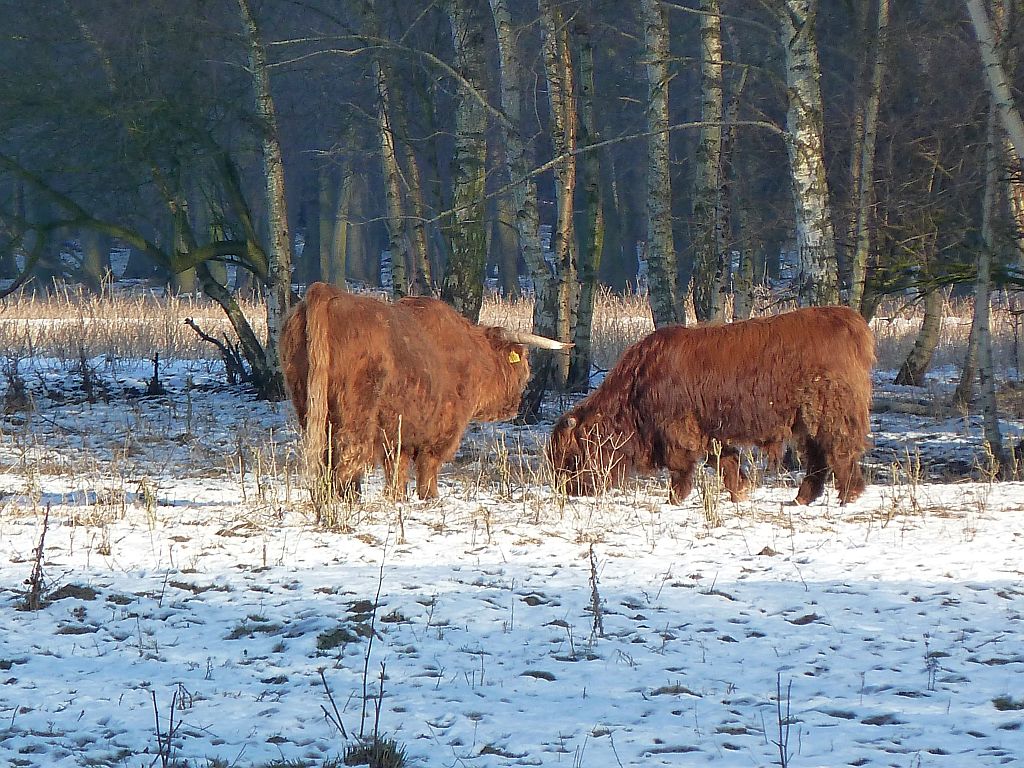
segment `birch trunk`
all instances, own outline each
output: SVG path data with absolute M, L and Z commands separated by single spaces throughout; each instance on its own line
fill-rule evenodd
M 505 155 L 511 184 L 510 193 L 513 203 L 519 246 L 530 273 L 534 288 L 533 333 L 551 337 L 556 334 L 557 308 L 554 276 L 544 258 L 540 238 L 535 178 L 528 174 L 532 160 L 521 132 L 522 118 L 521 60 L 508 0 L 489 0 L 498 41 L 501 105 L 507 121 L 499 122 L 498 129 L 505 146 Z M 524 394 L 519 416 L 526 420 L 534 420 L 539 412 L 540 402 L 547 387 L 552 361 L 552 352 L 539 352 L 532 355 L 533 374 Z
M 423 192 L 422 177 L 415 151 L 409 142 L 402 142 L 403 154 L 405 158 L 406 176 L 408 188 L 407 195 L 411 209 L 411 220 L 407 228 L 411 250 L 410 257 L 413 270 L 413 278 L 410 282 L 413 292 L 419 295 L 433 295 L 433 272 L 430 260 L 427 227 L 427 210 Z M 404 109 L 398 108 L 398 114 L 402 117 L 402 126 L 407 126 L 408 122 L 404 117 Z
M 959 380 L 951 400 L 951 405 L 968 411 L 973 397 L 977 355 L 977 340 L 978 330 L 976 312 L 973 317 L 966 350 Z
M 854 188 L 856 192 L 855 230 L 854 237 L 855 246 L 851 267 L 851 286 L 849 305 L 855 309 L 861 310 L 864 296 L 868 262 L 872 245 L 872 214 L 874 206 L 874 166 L 878 127 L 878 118 L 886 43 L 888 37 L 889 15 L 889 0 L 878 0 L 869 84 L 863 107 L 863 125 L 862 134 L 856 144 L 861 157 L 855 165 Z
M 393 293 L 396 298 L 409 294 L 407 275 L 408 253 L 400 167 L 391 122 L 391 113 L 387 71 L 377 56 L 373 63 L 373 72 L 377 87 L 377 115 L 382 167 L 384 179 L 386 206 L 386 227 L 392 263 Z
M 700 0 L 700 15 L 701 126 L 696 156 L 693 198 L 694 258 L 692 289 L 695 312 L 699 321 L 721 320 L 724 316 L 724 275 L 722 189 L 723 118 L 724 114 L 722 47 L 722 34 L 719 0 Z
M 929 368 L 933 354 L 939 342 L 945 299 L 943 291 L 932 287 L 924 297 L 924 314 L 921 327 L 911 351 L 901 367 L 895 379 L 894 384 L 921 387 L 925 386 L 925 376 Z
M 257 118 L 261 128 L 262 154 L 270 236 L 269 262 L 266 287 L 267 315 L 267 339 L 266 348 L 269 377 L 261 394 L 268 399 L 284 399 L 285 391 L 278 349 L 281 328 L 290 303 L 292 248 L 288 222 L 283 159 L 275 108 L 271 91 L 265 51 L 257 23 L 247 0 L 238 0 L 249 55 L 249 71 L 254 90 Z
M 973 28 L 978 41 L 985 75 L 995 106 L 999 121 L 1012 147 L 1018 164 L 1024 164 L 1024 123 L 1019 112 L 1014 103 L 1010 83 L 998 53 L 996 36 L 991 25 L 983 0 L 965 0 Z
M 830 209 L 824 160 L 823 109 L 820 85 L 821 74 L 814 28 L 819 0 L 784 0 L 779 17 L 781 21 L 781 41 L 784 49 L 787 79 L 787 143 L 793 187 L 799 269 L 797 279 L 797 295 L 801 305 L 835 304 L 838 300 L 838 281 L 835 240 Z
M 354 186 L 352 167 L 346 167 L 343 173 L 333 217 L 332 235 L 329 248 L 326 253 L 327 258 L 326 262 L 322 261 L 321 268 L 324 280 L 343 288 L 347 288 L 347 260 L 351 212 Z
M 441 297 L 474 323 L 478 320 L 482 302 L 486 252 L 484 209 L 486 158 L 486 114 L 479 100 L 472 94 L 464 91 L 459 94 L 455 117 L 455 149 L 452 205 L 454 212 L 445 225 L 450 246 Z M 485 68 L 482 30 L 472 0 L 448 0 L 446 5 L 455 53 L 456 68 L 478 94 L 485 94 L 484 74 Z
M 655 327 L 685 321 L 677 284 L 677 264 L 672 227 L 669 125 L 669 70 L 670 44 L 669 21 L 662 3 L 657 0 L 640 0 L 640 14 L 644 32 L 644 54 L 648 94 L 647 103 L 646 126 L 648 133 L 646 208 L 647 234 L 646 250 L 648 267 L 649 301 Z
M 542 47 L 551 118 L 551 141 L 554 156 L 567 158 L 554 167 L 556 206 L 556 221 L 552 233 L 552 247 L 557 283 L 557 339 L 570 340 L 573 335 L 579 296 L 577 252 L 573 213 L 577 174 L 576 152 L 578 143 L 578 128 L 575 89 L 575 75 L 568 40 L 567 25 L 559 7 L 553 0 L 540 0 Z M 568 378 L 569 356 L 557 355 L 557 387 L 564 388 Z
M 977 349 L 976 355 L 979 389 L 979 404 L 982 412 L 983 432 L 990 452 L 994 470 L 998 471 L 1003 461 L 1003 445 L 997 407 L 990 326 L 990 297 L 992 286 L 992 260 L 996 245 L 995 221 L 1001 170 L 1002 140 L 1000 128 L 1000 110 L 997 91 L 992 87 L 985 157 L 985 183 L 982 214 L 982 242 L 978 252 L 977 275 L 974 293 L 974 325 L 977 329 L 976 336 Z
M 566 387 L 571 391 L 586 391 L 589 385 L 592 356 L 592 328 L 599 269 L 604 247 L 604 209 L 602 203 L 601 174 L 601 154 L 593 150 L 582 155 L 581 171 L 583 194 L 582 224 L 578 230 L 579 252 L 579 299 Z M 575 29 L 579 47 L 579 143 L 582 148 L 600 141 L 594 111 L 595 86 L 593 46 L 589 29 L 585 23 L 578 23 Z

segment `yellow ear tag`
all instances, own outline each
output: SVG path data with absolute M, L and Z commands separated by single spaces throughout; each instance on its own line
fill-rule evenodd
M 510 351 L 508 358 L 510 364 L 515 364 L 520 362 L 521 358 L 518 353 L 514 351 Z

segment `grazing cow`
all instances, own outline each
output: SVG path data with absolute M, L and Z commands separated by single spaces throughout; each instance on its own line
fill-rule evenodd
M 474 325 L 444 303 L 433 298 L 409 297 L 393 303 L 345 292 L 323 283 L 313 283 L 283 324 L 280 348 L 286 384 L 305 436 L 305 447 L 310 466 L 319 468 L 319 477 L 336 496 L 357 495 L 363 473 L 369 466 L 383 465 L 392 497 L 404 498 L 410 461 L 415 463 L 418 497 L 436 498 L 439 465 L 452 459 L 470 420 L 493 421 L 515 416 L 529 373 L 526 344 L 558 350 L 568 346 L 539 336 Z
M 749 486 L 740 466 L 739 447 L 754 446 L 779 454 L 784 442 L 791 439 L 801 453 L 806 472 L 795 501 L 806 505 L 819 497 L 831 470 L 842 504 L 856 499 L 865 488 L 859 464 L 867 443 L 874 342 L 865 320 L 852 309 L 837 306 L 800 309 L 785 314 L 722 325 L 698 327 L 669 326 L 658 329 L 629 348 L 595 391 L 561 418 L 554 428 L 548 452 L 558 479 L 572 495 L 588 495 L 618 483 L 633 471 L 670 470 L 670 502 L 679 503 L 691 492 L 696 464 L 707 456 L 716 454 L 725 484 L 735 502 L 745 497 Z

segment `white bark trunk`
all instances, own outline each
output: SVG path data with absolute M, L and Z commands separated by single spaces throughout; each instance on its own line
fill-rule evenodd
M 551 0 L 540 0 L 542 47 L 551 117 L 552 152 L 555 157 L 566 157 L 554 169 L 556 201 L 556 220 L 552 235 L 552 247 L 557 283 L 557 339 L 570 342 L 573 334 L 579 295 L 577 254 L 573 212 L 577 173 L 576 155 L 578 128 L 574 76 L 565 20 L 558 6 Z M 569 355 L 560 355 L 556 358 L 559 388 L 563 388 L 568 376 Z
M 640 0 L 641 19 L 644 30 L 644 52 L 648 91 L 647 109 L 648 151 L 646 212 L 647 224 L 647 252 L 649 300 L 655 327 L 682 322 L 685 318 L 678 295 L 676 258 L 672 226 L 669 125 L 669 68 L 670 46 L 669 21 L 660 0 Z
M 849 305 L 855 309 L 860 309 L 864 297 L 868 259 L 871 250 L 872 212 L 874 205 L 874 187 L 873 180 L 880 97 L 889 20 L 889 0 L 878 0 L 870 79 L 863 109 L 863 133 L 859 141 L 860 159 L 856 165 L 857 173 L 853 181 L 857 197 L 855 202 L 856 212 L 855 247 L 852 263 L 852 273 Z
M 692 290 L 697 319 L 703 321 L 722 320 L 724 315 L 724 262 L 722 230 L 723 226 L 723 192 L 722 165 L 724 104 L 721 20 L 718 0 L 700 0 L 701 58 L 701 126 L 696 159 L 693 199 L 694 241 L 694 261 Z
M 520 248 L 530 273 L 534 288 L 533 332 L 548 337 L 557 335 L 557 307 L 554 275 L 544 258 L 541 242 L 535 179 L 529 173 L 532 160 L 521 132 L 522 118 L 521 60 L 517 43 L 517 32 L 512 23 L 509 0 L 489 0 L 498 42 L 501 105 L 508 122 L 499 122 L 498 129 L 505 144 L 505 155 L 511 186 L 510 193 L 515 211 L 515 224 Z M 535 418 L 550 375 L 551 353 L 540 352 L 533 355 L 533 375 L 523 398 L 521 413 L 525 419 Z
M 982 215 L 982 242 L 978 250 L 976 280 L 974 294 L 974 324 L 976 331 L 976 362 L 979 386 L 979 403 L 982 413 L 984 436 L 990 450 L 994 467 L 997 471 L 1003 460 L 1003 446 L 996 397 L 990 324 L 990 297 L 992 286 L 991 274 L 993 255 L 996 247 L 995 220 L 1000 182 L 1002 146 L 999 115 L 998 95 L 994 88 L 990 92 L 990 114 L 988 123 L 985 159 L 985 182 Z
M 408 243 L 406 232 L 400 169 L 391 122 L 390 101 L 387 72 L 379 58 L 373 61 L 373 72 L 377 85 L 377 114 L 382 166 L 385 185 L 386 213 L 386 227 L 388 234 L 388 245 L 391 256 L 393 294 L 400 297 L 408 294 L 409 288 L 407 279 Z
M 592 330 L 594 306 L 598 284 L 598 270 L 602 259 L 604 243 L 604 213 L 601 184 L 601 155 L 594 150 L 582 155 L 581 168 L 583 195 L 582 223 L 578 231 L 580 248 L 579 259 L 579 296 L 576 325 L 573 334 L 568 383 L 570 390 L 584 392 L 588 389 L 592 360 Z M 594 51 L 589 28 L 584 25 L 578 25 L 576 35 L 579 45 L 579 108 L 580 121 L 579 142 L 584 147 L 599 141 L 594 105 L 595 90 Z
M 787 115 L 788 149 L 793 185 L 796 226 L 796 240 L 799 262 L 797 291 L 801 305 L 834 304 L 838 299 L 838 280 L 835 244 L 824 161 L 823 112 L 820 84 L 820 66 L 814 32 L 819 0 L 785 0 L 779 16 L 781 21 L 781 40 L 785 50 L 788 100 Z
M 284 166 L 274 102 L 272 97 L 264 47 L 255 18 L 247 0 L 238 0 L 249 53 L 249 65 L 255 96 L 257 118 L 261 126 L 262 153 L 270 235 L 270 247 L 266 294 L 267 306 L 267 341 L 266 348 L 268 367 L 274 380 L 267 385 L 277 389 L 279 398 L 285 396 L 278 349 L 280 331 L 290 303 L 292 250 L 285 192 Z
M 500 95 L 502 108 L 509 122 L 499 124 L 499 130 L 502 134 L 509 177 L 512 184 L 510 192 L 515 212 L 514 222 L 520 247 L 534 284 L 535 298 L 533 325 L 533 333 L 550 336 L 555 332 L 556 318 L 544 298 L 551 295 L 553 276 L 544 258 L 540 237 L 535 178 L 528 176 L 531 163 L 526 144 L 521 133 L 522 103 L 521 74 L 522 68 L 517 42 L 517 32 L 512 23 L 509 0 L 489 0 L 496 31 L 499 53 Z
M 985 74 L 1000 123 L 1013 148 L 1017 163 L 1024 164 L 1024 122 L 1014 103 L 1010 83 L 997 51 L 995 34 L 992 28 L 983 0 L 965 0 L 970 17 L 978 42 Z
M 473 322 L 478 320 L 482 301 L 486 251 L 484 208 L 486 161 L 486 112 L 479 98 L 487 92 L 483 80 L 484 54 L 479 20 L 474 12 L 475 4 L 469 0 L 448 0 L 446 7 L 451 27 L 457 69 L 477 94 L 464 90 L 459 94 L 455 117 L 455 154 L 452 204 L 456 212 L 449 218 L 445 227 L 450 245 L 449 258 L 442 289 L 442 297 Z

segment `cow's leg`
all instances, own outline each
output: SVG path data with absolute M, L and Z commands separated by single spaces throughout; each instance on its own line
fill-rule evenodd
M 832 452 L 829 457 L 829 462 L 833 470 L 835 482 L 841 504 L 845 504 L 854 501 L 863 493 L 865 485 L 859 461 L 859 454 L 847 452 L 839 454 Z
M 803 458 L 806 469 L 806 474 L 799 488 L 795 503 L 800 506 L 809 504 L 821 496 L 827 479 L 829 468 L 825 453 L 819 443 L 810 437 L 804 437 L 802 449 Z
M 332 498 L 347 501 L 359 500 L 361 488 L 362 464 L 359 457 L 359 450 L 354 450 L 349 434 L 342 428 L 343 422 L 334 407 L 329 414 L 328 430 L 329 446 L 324 452 L 323 466 L 330 467 L 329 477 L 324 477 L 322 482 L 329 485 L 329 490 L 325 487 L 323 492 L 331 494 Z
M 725 487 L 729 492 L 731 501 L 738 502 L 746 500 L 749 496 L 751 484 L 741 465 L 741 459 L 739 450 L 732 446 L 723 448 L 718 459 L 718 468 L 721 473 L 722 480 Z
M 438 474 L 442 461 L 440 457 L 427 451 L 423 451 L 416 457 L 417 495 L 422 499 L 432 499 L 438 497 Z
M 680 504 L 686 499 L 693 489 L 693 483 L 697 457 L 691 454 L 687 455 L 674 457 L 673 466 L 669 467 L 670 475 L 670 485 L 669 504 Z

